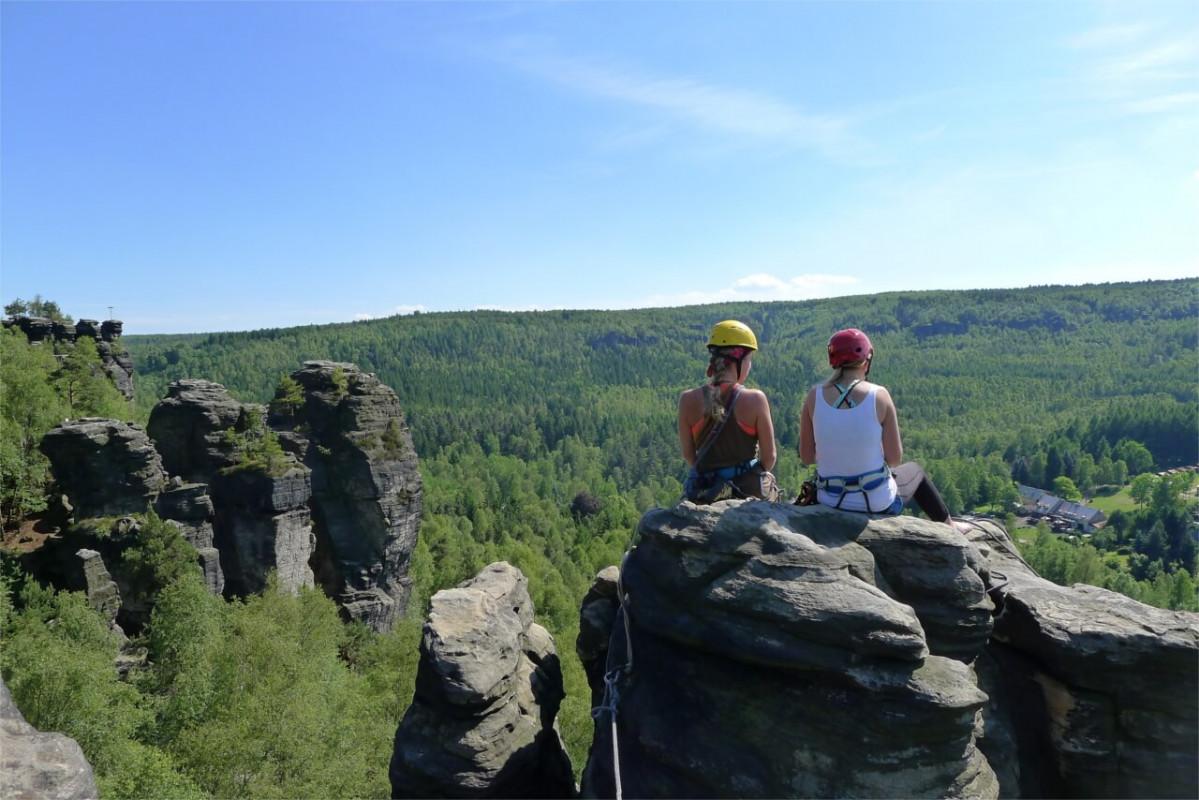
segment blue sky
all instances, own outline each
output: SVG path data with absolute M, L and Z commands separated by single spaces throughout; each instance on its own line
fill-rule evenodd
M 112 305 L 130 333 L 230 330 L 348 320 L 424 309 L 626 308 L 732 300 L 802 299 L 894 290 L 1023 286 L 1199 276 L 1199 5 L 1193 3 L 1018 2 L 1014 3 L 144 3 L 4 3 L 0 8 L 0 293 L 5 301 L 40 293 L 76 316 L 103 317 Z

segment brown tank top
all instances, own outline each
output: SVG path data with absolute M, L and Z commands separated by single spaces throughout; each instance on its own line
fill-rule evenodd
M 706 454 L 701 462 L 696 464 L 697 471 L 704 472 L 744 463 L 756 457 L 758 446 L 757 437 L 746 433 L 737 422 L 734 415 L 726 423 L 715 442 Z M 706 441 L 709 432 L 716 422 L 710 420 L 704 427 L 696 442 L 701 444 Z

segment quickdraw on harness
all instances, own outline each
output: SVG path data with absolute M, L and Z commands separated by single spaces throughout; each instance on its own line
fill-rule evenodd
M 620 697 L 620 684 L 623 678 L 631 675 L 634 663 L 631 630 L 631 621 L 627 609 L 629 601 L 623 587 L 623 576 L 629 553 L 627 551 L 621 563 L 617 586 L 618 611 L 625 636 L 625 646 L 626 660 L 624 664 L 612 668 L 611 661 L 611 647 L 604 677 L 604 693 L 600 705 L 592 709 L 592 718 L 598 721 L 603 714 L 608 714 L 610 718 L 615 796 L 616 800 L 622 800 L 622 786 L 617 725 L 617 714 Z
M 834 508 L 840 509 L 846 496 L 855 493 L 861 493 L 865 502 L 867 513 L 874 513 L 869 500 L 869 492 L 883 485 L 891 476 L 891 470 L 885 465 L 875 470 L 854 476 L 816 476 L 816 487 L 831 495 L 838 498 Z

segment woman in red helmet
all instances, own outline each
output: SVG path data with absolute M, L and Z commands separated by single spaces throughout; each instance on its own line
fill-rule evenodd
M 776 461 L 776 448 L 769 402 L 763 392 L 742 386 L 750 371 L 753 353 L 757 350 L 757 339 L 749 327 L 735 320 L 725 320 L 715 325 L 709 338 L 708 384 L 685 392 L 680 397 L 678 409 L 678 430 L 683 457 L 691 467 L 684 489 L 685 498 L 702 504 L 738 497 L 755 497 L 774 501 L 778 499 L 778 485 L 770 470 Z
M 846 510 L 898 515 L 906 502 L 914 500 L 931 520 L 951 523 L 950 513 L 936 488 L 920 466 L 913 462 L 902 463 L 902 444 L 894 401 L 885 387 L 867 381 L 874 352 L 870 339 L 860 330 L 851 328 L 835 333 L 828 342 L 829 365 L 836 370 L 828 380 L 813 387 L 803 403 L 800 437 L 800 457 L 804 464 L 817 464 L 817 500 L 825 505 Z

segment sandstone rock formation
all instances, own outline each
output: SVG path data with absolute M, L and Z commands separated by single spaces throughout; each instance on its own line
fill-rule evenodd
M 626 593 L 633 667 L 622 682 L 616 719 L 624 795 L 641 797 L 782 796 L 997 797 L 997 777 L 976 746 L 976 721 L 987 698 L 961 658 L 968 642 L 978 642 L 986 596 L 982 580 L 969 564 L 979 559 L 950 527 L 918 520 L 881 520 L 824 509 L 734 500 L 702 508 L 686 503 L 671 510 L 652 510 L 641 520 L 639 545 L 629 554 L 621 580 Z M 609 716 L 598 722 L 582 790 L 586 796 L 611 797 L 615 791 Z M 891 583 L 913 560 L 897 553 L 901 523 L 926 562 L 921 572 Z M 624 664 L 629 657 L 623 614 L 616 617 L 608 668 Z M 928 615 L 936 586 L 949 610 Z M 928 641 L 922 608 L 937 636 Z
M 2 321 L 5 328 L 15 327 L 22 331 L 30 343 L 48 341 L 74 343 L 81 336 L 92 338 L 96 341 L 103 368 L 125 399 L 130 400 L 134 399 L 133 362 L 128 353 L 119 343 L 124 324 L 118 320 L 106 320 L 102 324 L 94 320 L 81 319 L 72 326 L 46 318 L 19 315 Z
M 272 403 L 271 426 L 278 431 L 284 446 L 312 470 L 312 507 L 318 535 L 317 554 L 313 562 L 318 581 L 352 619 L 361 620 L 377 631 L 389 630 L 407 606 L 411 583 L 407 565 L 419 531 L 423 492 L 416 453 L 395 391 L 353 365 L 311 360 L 291 376 L 303 392 L 298 405 L 284 399 Z
M 576 641 L 576 653 L 583 665 L 592 693 L 591 704 L 593 708 L 600 705 L 603 692 L 603 679 L 609 646 L 609 641 L 619 610 L 618 592 L 619 568 L 614 565 L 600 571 L 582 602 L 580 610 L 580 628 Z
M 39 446 L 50 461 L 55 480 L 70 500 L 77 518 L 114 516 L 143 512 L 168 482 L 162 462 L 144 429 L 139 426 L 113 420 L 88 418 L 62 423 L 44 436 Z
M 206 484 L 186 484 L 174 478 L 170 487 L 156 499 L 155 508 L 158 515 L 178 528 L 186 540 L 196 549 L 207 587 L 215 594 L 222 594 L 224 587 L 224 577 L 220 562 L 220 554 L 215 545 L 214 523 L 215 511 Z
M 126 400 L 133 400 L 135 395 L 133 382 L 134 366 L 132 359 L 126 350 L 113 339 L 106 336 L 96 344 L 104 370 L 118 390 Z M 104 324 L 106 328 L 114 321 L 106 321 Z M 119 323 L 115 323 L 118 327 L 115 336 L 119 336 Z
M 204 380 L 185 379 L 172 382 L 168 388 L 167 395 L 155 405 L 150 414 L 147 430 L 162 457 L 165 468 L 172 475 L 192 483 L 208 483 L 218 471 L 235 463 L 233 451 L 224 434 L 237 425 L 243 413 L 243 406 L 219 384 Z
M 99 797 L 93 772 L 76 741 L 61 734 L 39 732 L 28 723 L 14 703 L 7 687 L 0 678 L 0 796 L 9 800 L 92 800 Z
M 552 637 L 533 621 L 533 609 L 523 574 L 503 561 L 492 565 L 459 587 L 434 594 L 422 641 L 415 696 L 397 731 L 390 769 L 392 797 L 498 797 L 561 798 L 575 795 L 572 770 L 554 723 L 563 692 L 561 672 Z
M 1022 562 L 1002 527 L 981 520 L 970 537 L 985 554 L 1000 611 L 981 671 L 999 709 L 1020 709 L 1019 717 L 994 720 L 998 740 L 1011 740 L 1019 756 L 1018 786 L 1004 788 L 1012 796 L 1130 797 L 1195 797 L 1199 786 L 1199 614 L 1155 609 L 1116 593 L 1085 585 L 1062 587 L 1041 578 Z
M 268 573 L 275 570 L 280 588 L 292 592 L 315 585 L 309 561 L 313 554 L 316 540 L 308 504 L 311 496 L 310 472 L 304 467 L 296 463 L 286 473 L 274 476 L 251 470 L 238 470 L 216 475 L 211 486 L 216 512 L 216 546 L 223 556 L 222 563 L 227 588 L 234 596 L 260 592 L 265 588 Z
M 94 550 L 82 548 L 75 553 L 81 564 L 81 571 L 85 594 L 90 605 L 102 614 L 111 626 L 116 622 L 118 612 L 121 607 L 121 597 L 119 588 L 109 572 L 100 553 Z

